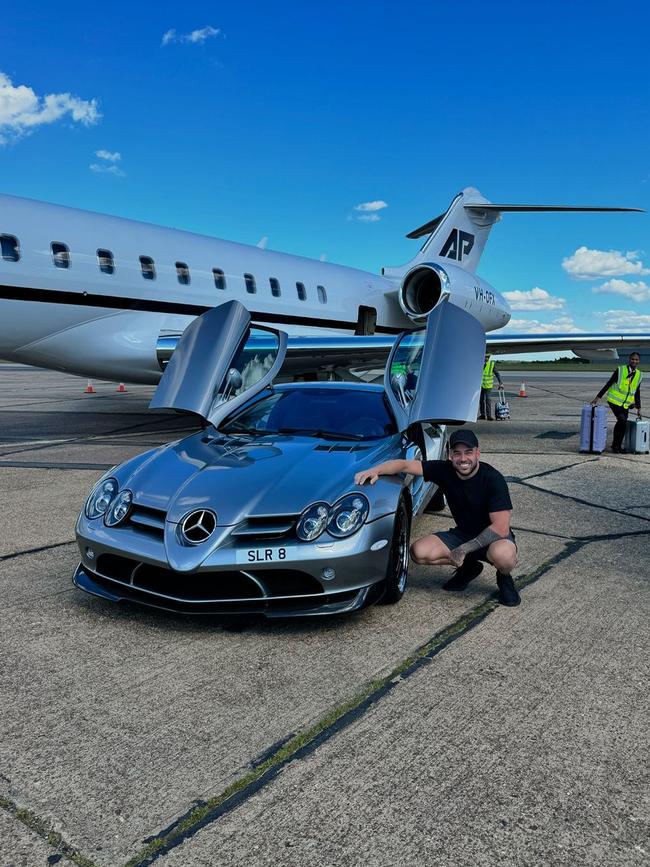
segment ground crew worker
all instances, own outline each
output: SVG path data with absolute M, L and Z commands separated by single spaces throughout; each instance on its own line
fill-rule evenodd
M 490 397 L 493 386 L 494 376 L 496 376 L 500 389 L 503 385 L 499 372 L 495 368 L 496 362 L 492 360 L 490 355 L 486 353 L 482 377 L 480 399 L 479 420 L 495 420 L 492 415 Z
M 591 402 L 595 406 L 607 391 L 607 401 L 616 419 L 613 435 L 612 452 L 617 453 L 625 453 L 623 446 L 623 440 L 626 429 L 629 410 L 633 405 L 636 409 L 638 418 L 641 418 L 640 386 L 643 375 L 638 368 L 640 357 L 637 352 L 633 352 L 629 355 L 628 364 L 620 366 L 613 372 L 611 377 Z
M 456 572 L 442 587 L 449 591 L 462 591 L 484 569 L 481 560 L 495 565 L 499 601 L 506 606 L 517 606 L 521 601 L 511 573 L 517 562 L 517 550 L 514 535 L 510 529 L 512 505 L 507 484 L 502 474 L 488 463 L 479 463 L 480 453 L 477 436 L 470 429 L 461 429 L 453 432 L 449 440 L 449 460 L 420 461 L 416 460 L 391 460 L 355 474 L 355 484 L 375 483 L 380 476 L 404 473 L 423 476 L 426 481 L 435 482 L 446 496 L 448 505 L 457 526 L 449 530 L 424 537 L 411 545 L 411 557 L 417 564 L 457 566 Z

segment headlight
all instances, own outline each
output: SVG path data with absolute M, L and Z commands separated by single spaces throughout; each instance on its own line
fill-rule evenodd
M 86 516 L 90 519 L 98 518 L 105 514 L 111 502 L 117 493 L 118 489 L 118 483 L 116 479 L 112 478 L 108 478 L 103 480 L 95 487 L 86 501 L 85 510 Z
M 330 512 L 329 507 L 326 503 L 318 503 L 311 506 L 302 513 L 297 524 L 296 531 L 298 538 L 304 541 L 312 541 L 322 534 L 327 525 Z
M 132 500 L 132 491 L 123 489 L 113 501 L 109 510 L 104 517 L 104 522 L 107 526 L 112 527 L 116 526 L 124 520 L 130 511 Z
M 327 526 L 328 532 L 333 536 L 340 538 L 349 536 L 356 532 L 363 524 L 369 512 L 369 504 L 367 499 L 359 494 L 351 494 L 338 501 L 330 510 L 330 516 Z

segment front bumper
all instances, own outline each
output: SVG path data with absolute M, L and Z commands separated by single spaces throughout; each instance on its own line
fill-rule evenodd
M 77 534 L 82 560 L 73 577 L 74 585 L 91 594 L 114 601 L 130 601 L 162 609 L 188 613 L 204 612 L 261 614 L 267 617 L 280 617 L 326 615 L 354 611 L 377 600 L 382 595 L 393 529 L 393 515 L 387 515 L 366 525 L 352 537 L 338 541 L 325 536 L 312 543 L 283 540 L 300 556 L 285 563 L 255 563 L 250 567 L 238 561 L 238 553 L 243 550 L 242 543 L 215 548 L 195 570 L 181 571 L 171 569 L 163 541 L 136 539 L 133 533 L 107 530 L 102 524 L 96 533 L 88 520 L 79 519 Z M 322 577 L 325 569 L 334 570 L 334 577 L 329 579 Z M 259 548 L 271 544 L 266 540 L 258 540 Z M 94 557 L 88 557 L 88 548 L 92 549 Z

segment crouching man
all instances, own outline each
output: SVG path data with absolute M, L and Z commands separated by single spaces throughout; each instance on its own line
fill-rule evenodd
M 401 472 L 423 476 L 426 481 L 436 483 L 444 493 L 456 526 L 418 540 L 411 545 L 411 557 L 416 563 L 436 566 L 453 565 L 457 567 L 455 573 L 442 587 L 449 591 L 462 591 L 483 569 L 482 560 L 495 566 L 499 600 L 503 605 L 514 606 L 520 604 L 520 597 L 511 574 L 517 563 L 517 550 L 514 535 L 510 529 L 512 506 L 507 484 L 502 474 L 489 464 L 480 463 L 480 451 L 477 436 L 470 430 L 461 429 L 452 433 L 449 442 L 449 461 L 391 460 L 355 474 L 355 483 L 360 486 L 367 482 L 374 484 L 380 475 L 393 475 Z

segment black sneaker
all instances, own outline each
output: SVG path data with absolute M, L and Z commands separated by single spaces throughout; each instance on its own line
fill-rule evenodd
M 500 603 L 506 606 L 513 607 L 519 605 L 521 601 L 520 595 L 510 574 L 503 574 L 497 571 L 498 599 Z
M 469 583 L 480 574 L 483 568 L 483 564 L 479 561 L 475 560 L 468 563 L 463 563 L 446 583 L 442 585 L 442 589 L 448 591 L 461 591 L 465 590 Z

